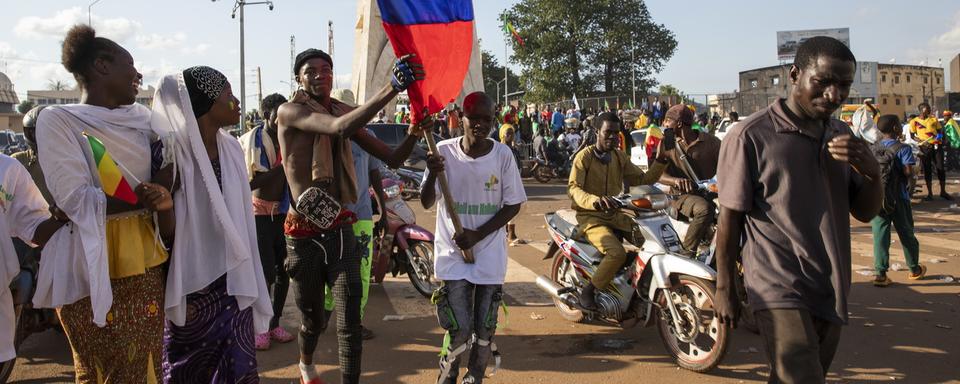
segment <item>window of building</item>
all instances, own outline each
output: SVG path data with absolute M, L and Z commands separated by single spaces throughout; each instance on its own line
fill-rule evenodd
M 894 82 L 895 84 L 899 84 L 900 82 L 900 75 L 898 74 L 894 74 Z
M 882 105 L 886 105 L 887 103 L 887 98 L 882 98 Z
M 778 86 L 780 83 L 780 77 L 779 75 L 777 76 L 773 76 L 771 79 L 771 84 L 774 86 Z
M 927 75 L 923 75 L 923 82 L 924 84 L 928 84 L 929 82 L 929 77 Z
M 895 100 L 895 104 L 897 105 L 901 105 L 901 100 L 900 98 L 896 98 Z
M 756 79 L 750 79 L 749 82 L 751 88 L 757 88 L 758 86 L 758 80 Z
M 913 104 L 912 96 L 907 96 L 907 105 L 909 106 Z
M 886 74 L 887 73 L 881 73 L 881 82 L 885 82 L 887 81 Z
M 906 77 L 906 83 L 910 83 L 911 81 L 911 74 L 907 74 Z
M 936 76 L 936 84 L 939 85 L 941 84 L 941 78 L 940 76 Z

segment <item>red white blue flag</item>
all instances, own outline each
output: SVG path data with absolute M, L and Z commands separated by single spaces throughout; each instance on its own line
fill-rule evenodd
M 416 82 L 407 90 L 413 115 L 413 121 L 421 121 L 425 106 L 431 114 L 438 112 L 459 95 L 464 79 L 467 74 L 473 47 L 474 15 L 472 0 L 378 0 L 384 28 L 398 58 L 408 54 L 416 54 L 414 61 L 422 63 L 426 78 Z

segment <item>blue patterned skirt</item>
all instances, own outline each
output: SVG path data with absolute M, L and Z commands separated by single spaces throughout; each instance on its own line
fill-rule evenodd
M 177 326 L 168 321 L 164 331 L 164 350 L 163 377 L 165 383 L 259 383 L 254 342 L 254 330 L 251 307 L 239 311 L 236 299 L 227 294 L 226 277 L 222 276 L 204 289 L 187 296 L 187 314 L 184 326 Z

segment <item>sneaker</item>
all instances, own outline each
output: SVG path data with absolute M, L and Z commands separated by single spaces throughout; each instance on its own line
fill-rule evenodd
M 265 333 L 260 333 L 255 336 L 255 350 L 269 350 L 271 343 L 271 335 L 270 331 Z
M 269 335 L 272 340 L 282 343 L 286 343 L 295 340 L 296 336 L 293 335 L 288 332 L 282 327 L 277 327 L 269 331 Z
M 891 284 L 892 282 L 890 278 L 884 274 L 885 275 L 876 275 L 874 280 L 873 281 L 873 285 L 877 287 L 885 287 Z
M 375 335 L 373 331 L 363 326 L 361 326 L 361 334 L 362 340 L 368 340 L 372 339 L 376 336 Z
M 914 280 L 920 280 L 924 278 L 927 271 L 927 267 L 924 265 L 920 264 L 919 267 L 919 271 L 915 272 L 911 271 L 911 272 L 908 276 L 909 279 Z

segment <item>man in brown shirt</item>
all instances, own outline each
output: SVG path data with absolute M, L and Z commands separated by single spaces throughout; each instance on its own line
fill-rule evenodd
M 664 119 L 664 128 L 673 128 L 677 134 L 677 150 L 671 152 L 668 157 L 670 163 L 659 181 L 671 187 L 672 191 L 681 194 L 672 204 L 679 214 L 681 219 L 688 221 L 689 225 L 682 244 L 685 251 L 690 255 L 695 255 L 700 242 L 708 232 L 710 225 L 714 222 L 715 208 L 713 202 L 704 197 L 704 191 L 699 191 L 698 181 L 713 178 L 717 170 L 721 141 L 711 134 L 694 130 L 692 126 L 694 118 L 693 112 L 685 104 L 677 104 L 668 110 Z
M 718 179 L 720 211 L 717 252 L 718 275 L 716 311 L 722 322 L 735 325 L 738 309 L 734 283 L 736 255 L 740 252 L 741 233 L 747 234 L 742 250 L 745 286 L 766 348 L 771 367 L 770 383 L 822 383 L 838 345 L 841 327 L 847 320 L 847 302 L 851 272 L 849 215 L 865 223 L 877 214 L 882 196 L 879 166 L 864 140 L 855 137 L 845 123 L 830 117 L 847 97 L 854 78 L 856 62 L 848 47 L 830 37 L 813 37 L 801 45 L 790 73 L 792 88 L 786 100 L 780 99 L 738 124 L 722 141 Z

